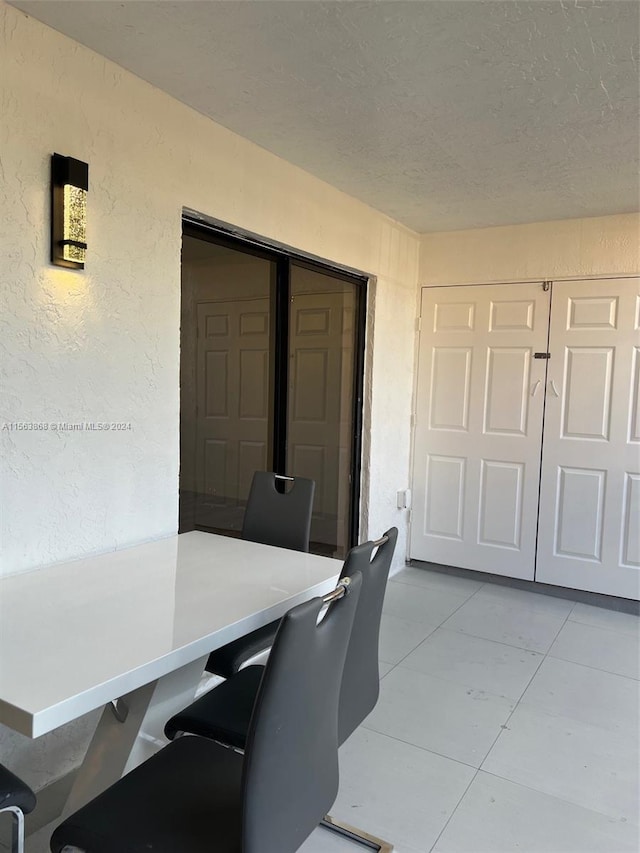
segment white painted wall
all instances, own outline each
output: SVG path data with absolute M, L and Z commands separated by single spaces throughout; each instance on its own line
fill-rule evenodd
M 421 236 L 419 285 L 474 284 L 485 283 L 637 274 L 640 270 L 640 213 L 547 222 L 463 231 L 426 234 Z
M 2 543 L 0 572 L 11 573 L 169 535 L 177 530 L 178 474 L 180 246 L 182 208 L 186 207 L 377 277 L 368 359 L 370 369 L 365 471 L 363 536 L 397 523 L 401 530 L 396 566 L 404 563 L 407 515 L 395 509 L 396 490 L 407 487 L 418 237 L 404 227 L 219 126 L 94 53 L 3 3 L 0 7 L 0 108 L 2 308 L 2 424 L 102 421 L 131 423 L 131 430 L 104 433 L 2 430 Z M 49 158 L 54 151 L 89 162 L 88 257 L 85 272 L 62 270 L 49 265 Z

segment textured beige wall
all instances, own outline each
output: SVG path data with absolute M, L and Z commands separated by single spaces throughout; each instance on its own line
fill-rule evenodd
M 408 486 L 414 319 L 419 241 L 415 233 L 221 127 L 96 54 L 0 2 L 0 158 L 0 265 L 2 273 L 3 422 L 131 422 L 132 430 L 122 433 L 2 432 L 2 541 L 0 572 L 9 573 L 172 534 L 177 530 L 179 389 L 179 328 L 181 213 L 185 207 L 376 277 L 370 303 L 363 504 L 363 535 L 396 524 L 401 528 L 396 565 L 403 564 L 407 513 L 396 510 L 395 491 Z M 63 270 L 49 265 L 49 159 L 53 150 L 89 162 L 88 255 L 85 272 Z
M 519 281 L 633 274 L 640 272 L 640 214 L 621 215 L 442 233 L 426 234 L 421 237 L 419 285 L 470 284 L 505 281 Z

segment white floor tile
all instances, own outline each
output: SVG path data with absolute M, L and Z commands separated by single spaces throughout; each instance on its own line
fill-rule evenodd
M 416 567 L 408 567 L 393 576 L 392 581 L 417 586 L 421 586 L 461 595 L 472 595 L 483 586 L 483 582 L 438 571 L 433 571 L 426 568 Z
M 341 778 L 339 796 L 330 813 L 340 819 L 394 844 L 397 850 L 407 849 L 429 851 L 460 800 L 474 774 L 474 769 L 378 733 L 359 728 L 340 750 Z M 354 848 L 352 853 L 359 853 L 364 848 Z
M 511 702 L 484 691 L 446 681 L 398 665 L 381 681 L 381 691 L 377 706 L 363 724 L 368 728 L 478 768 L 487 754 L 514 706 Z
M 405 656 L 415 648 L 439 626 L 436 622 L 422 624 L 389 614 L 382 613 L 379 647 L 379 660 L 394 665 L 401 661 Z
M 640 616 L 606 609 L 581 603 L 577 603 L 569 616 L 569 620 L 597 627 L 616 631 L 627 634 L 640 639 Z
M 455 612 L 442 626 L 471 635 L 534 651 L 547 652 L 566 619 L 566 614 L 549 609 L 542 610 L 504 601 L 478 593 Z
M 640 846 L 638 827 L 609 817 L 480 771 L 472 783 L 433 851 L 433 853 L 560 853 L 636 853 Z
M 380 679 L 384 678 L 385 675 L 392 669 L 394 665 L 381 660 L 380 659 L 378 664 L 379 670 Z
M 482 769 L 499 776 L 609 816 L 614 819 L 637 823 L 639 797 L 637 749 L 627 735 L 618 733 L 562 716 L 547 714 L 519 705 L 484 762 Z
M 440 627 L 402 661 L 402 666 L 466 686 L 487 691 L 497 696 L 518 701 L 543 659 L 539 653 L 471 636 Z
M 491 598 L 509 605 L 514 605 L 538 613 L 547 613 L 567 617 L 575 606 L 574 600 L 552 596 L 493 583 L 487 583 L 478 591 L 478 596 L 484 598 Z
M 640 683 L 636 680 L 567 661 L 546 657 L 521 700 L 520 707 L 530 707 L 546 713 L 571 717 L 577 720 L 611 730 L 629 733 L 630 745 L 638 746 L 638 727 L 640 719 Z
M 467 593 L 462 595 L 436 589 L 411 585 L 390 581 L 387 585 L 383 608 L 385 614 L 395 615 L 407 620 L 429 625 L 441 623 L 463 604 L 468 597 Z
M 567 621 L 549 651 L 550 656 L 579 663 L 609 672 L 638 679 L 640 675 L 640 645 L 634 636 L 573 621 Z

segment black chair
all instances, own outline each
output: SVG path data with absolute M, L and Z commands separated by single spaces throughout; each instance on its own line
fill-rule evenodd
M 263 471 L 256 471 L 253 477 L 244 516 L 241 537 L 246 540 L 304 552 L 308 552 L 315 484 L 313 480 L 301 477 L 291 477 Z M 280 491 L 278 485 L 284 487 Z
M 339 713 L 339 742 L 341 746 L 373 709 L 379 696 L 379 675 L 378 652 L 381 616 L 385 590 L 398 533 L 397 528 L 391 528 L 376 542 L 367 542 L 350 550 L 345 561 L 341 575 L 348 576 L 356 572 L 362 573 L 363 584 L 346 658 L 340 696 Z M 244 749 L 253 708 L 263 671 L 262 666 L 249 666 L 206 694 L 169 720 L 165 727 L 165 735 L 171 740 L 181 733 L 195 734 L 239 749 Z M 323 823 L 327 828 L 386 853 L 393 849 L 391 845 L 328 816 Z M 377 552 L 370 558 L 377 545 Z
M 353 568 L 361 571 L 363 575 L 363 590 L 361 594 L 347 653 L 339 706 L 339 745 L 343 744 L 374 708 L 379 696 L 380 684 L 378 651 L 382 610 L 389 572 L 397 540 L 398 530 L 394 527 L 384 533 L 379 541 L 366 543 L 365 552 L 370 559 L 372 550 L 377 546 L 377 551 L 367 566 L 363 567 L 360 561 Z
M 333 803 L 338 790 L 337 729 L 338 704 L 346 651 L 362 582 L 358 574 L 328 596 L 314 599 L 290 610 L 282 620 L 259 689 L 249 727 L 245 755 L 203 738 L 185 737 L 175 740 L 62 823 L 51 838 L 51 851 L 59 853 L 68 845 L 92 853 L 295 853 Z M 317 624 L 324 604 L 329 604 L 328 614 Z
M 259 471 L 254 474 L 245 512 L 241 537 L 246 540 L 308 553 L 315 481 L 300 477 L 289 477 L 268 472 Z M 205 668 L 207 672 L 228 678 L 234 674 L 251 658 L 269 648 L 272 644 L 279 624 L 277 620 L 238 639 L 213 652 L 209 657 Z M 284 487 L 283 491 L 278 491 L 278 483 Z
M 11 813 L 13 818 L 12 835 L 12 853 L 24 853 L 24 815 L 32 811 L 36 804 L 36 797 L 32 790 L 21 780 L 7 769 L 4 765 L 0 764 L 0 813 Z

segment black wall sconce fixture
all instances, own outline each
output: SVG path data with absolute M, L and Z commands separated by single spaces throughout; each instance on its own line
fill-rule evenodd
M 76 159 L 53 153 L 51 160 L 51 260 L 53 264 L 69 268 L 83 269 L 87 250 L 86 235 L 86 205 L 88 186 L 88 164 Z

